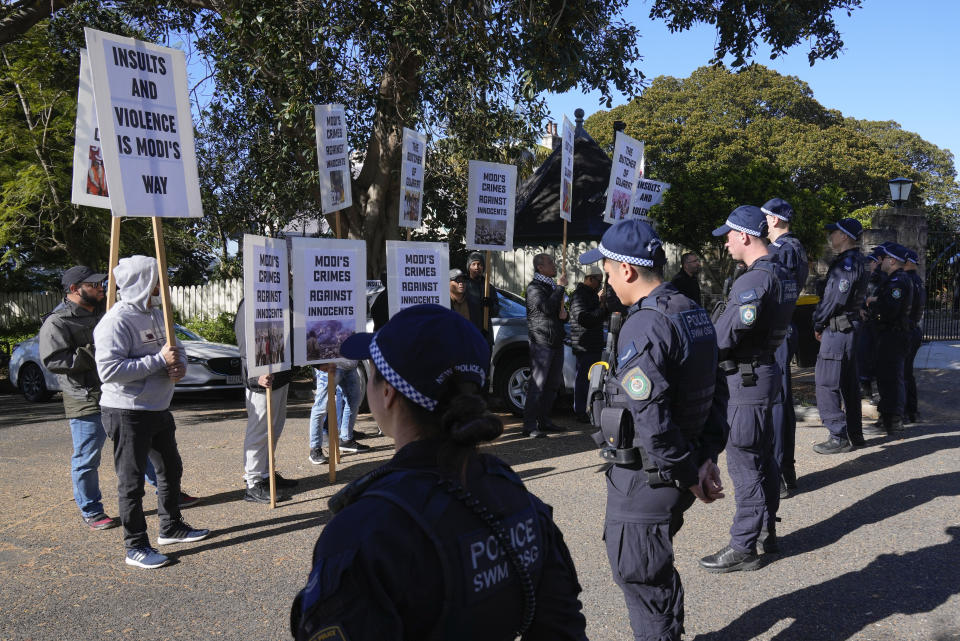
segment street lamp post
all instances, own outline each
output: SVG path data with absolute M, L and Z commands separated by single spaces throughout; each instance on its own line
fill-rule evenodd
M 899 177 L 888 181 L 892 199 L 896 207 L 902 207 L 908 198 L 912 187 L 913 181 L 904 177 Z

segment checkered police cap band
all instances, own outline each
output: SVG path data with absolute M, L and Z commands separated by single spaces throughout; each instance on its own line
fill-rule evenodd
M 650 259 L 646 259 L 637 257 L 629 256 L 613 252 L 604 247 L 602 243 L 600 243 L 597 248 L 603 256 L 615 261 L 647 267 L 654 267 L 654 261 Z
M 774 212 L 763 207 L 760 208 L 764 214 L 776 217 L 777 218 L 789 222 L 789 219 L 785 216 Z M 727 224 L 729 225 L 729 221 Z
M 429 411 L 433 411 L 438 406 L 438 401 L 430 398 L 418 391 L 392 368 L 385 359 L 376 341 L 376 335 L 370 340 L 370 355 L 379 372 L 383 375 L 384 379 L 400 392 L 406 397 Z
M 759 231 L 750 229 L 739 225 L 734 223 L 728 218 L 724 224 L 734 230 L 742 232 L 752 236 L 759 237 L 762 235 Z

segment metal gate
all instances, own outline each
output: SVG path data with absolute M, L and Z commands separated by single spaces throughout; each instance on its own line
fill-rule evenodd
M 940 232 L 929 232 L 926 256 L 926 276 L 927 300 L 923 323 L 924 333 L 923 340 L 960 340 L 960 233 Z

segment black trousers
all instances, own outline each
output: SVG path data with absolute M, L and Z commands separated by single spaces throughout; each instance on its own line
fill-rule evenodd
M 910 330 L 909 348 L 904 360 L 905 402 L 905 413 L 908 417 L 917 415 L 918 405 L 917 388 L 914 370 L 914 361 L 918 351 L 922 343 L 922 331 L 919 327 L 915 327 Z
M 892 329 L 881 329 L 876 336 L 878 340 L 876 366 L 877 381 L 880 397 L 877 410 L 883 415 L 903 416 L 905 407 L 906 395 L 904 376 L 904 364 L 909 347 L 909 332 Z
M 118 498 L 121 522 L 124 530 L 124 542 L 127 549 L 150 546 L 142 502 L 144 494 L 144 475 L 148 456 L 157 472 L 158 514 L 161 535 L 170 534 L 181 519 L 179 501 L 182 465 L 175 437 L 175 424 L 170 411 L 154 411 L 132 410 L 102 407 L 102 419 L 106 433 L 114 441 L 114 459 L 118 483 Z
M 530 342 L 529 347 L 531 374 L 528 383 L 526 400 L 523 419 L 524 431 L 534 431 L 538 426 L 544 426 L 550 423 L 549 418 L 557 395 L 563 382 L 562 368 L 564 355 L 563 346 L 553 347 Z

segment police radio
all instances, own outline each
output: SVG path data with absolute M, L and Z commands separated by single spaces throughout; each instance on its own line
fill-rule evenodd
M 611 362 L 615 362 L 617 354 L 617 343 L 618 335 L 622 325 L 622 313 L 615 312 L 610 315 L 609 326 L 605 346 L 601 356 L 601 360 L 593 364 L 588 371 L 588 378 L 589 384 L 587 398 L 587 411 L 594 426 L 600 426 L 600 412 L 606 404 L 604 393 L 605 384 L 607 376 L 611 375 Z

